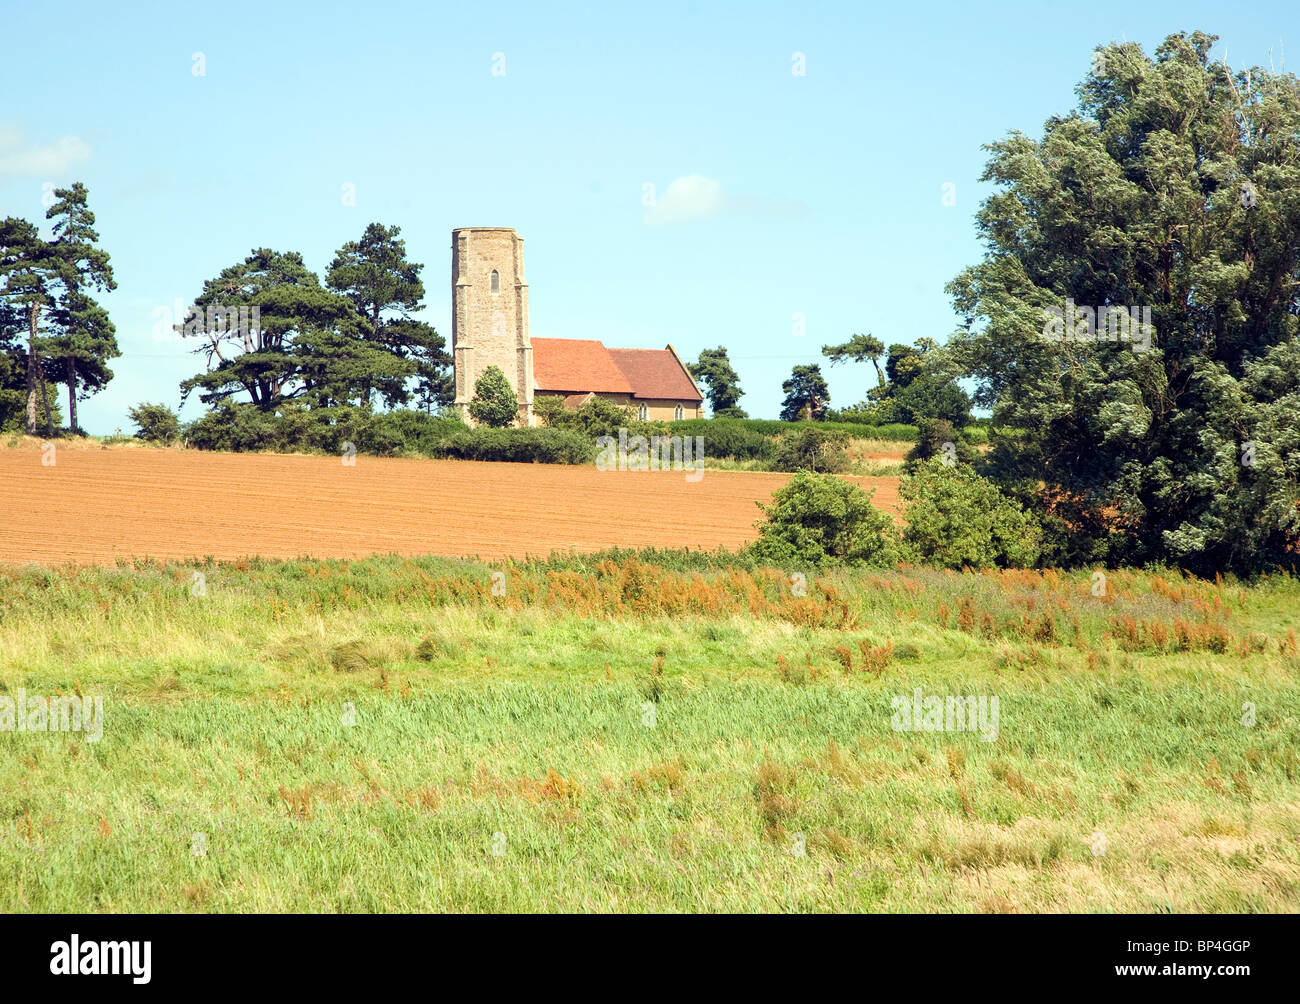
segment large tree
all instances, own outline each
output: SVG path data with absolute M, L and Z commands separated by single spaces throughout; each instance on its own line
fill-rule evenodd
M 409 379 L 416 378 L 419 400 L 426 408 L 451 402 L 455 390 L 448 371 L 451 362 L 442 336 L 428 323 L 414 319 L 411 314 L 423 309 L 424 288 L 420 275 L 424 265 L 407 260 L 405 242 L 399 238 L 400 227 L 370 223 L 359 241 L 346 242 L 332 260 L 325 280 L 328 287 L 349 299 L 361 319 L 360 338 L 388 354 L 382 367 L 374 370 L 361 386 L 361 404 L 368 405 L 373 391 L 379 391 L 388 406 L 407 403 L 410 396 Z
M 121 355 L 115 336 L 115 327 L 106 310 L 91 298 L 82 294 L 71 294 L 61 299 L 50 314 L 52 334 L 45 342 L 44 364 L 52 380 L 65 384 L 67 388 L 69 427 L 74 432 L 79 430 L 77 403 L 104 388 L 113 377 L 113 372 L 107 365 L 108 360 Z
M 43 401 L 47 434 L 52 434 L 52 418 L 45 389 L 40 354 L 42 313 L 54 303 L 58 265 L 47 242 L 42 239 L 35 225 L 23 219 L 10 217 L 0 222 L 0 297 L 10 318 L 21 317 L 26 328 L 25 375 L 26 402 L 24 427 L 28 434 L 35 435 L 39 426 L 38 401 Z
M 786 395 L 782 405 L 780 417 L 783 421 L 798 421 L 806 412 L 813 420 L 820 420 L 824 415 L 830 400 L 829 390 L 818 364 L 794 366 L 791 377 L 783 383 L 782 388 Z
M 693 378 L 704 381 L 713 417 L 744 417 L 737 405 L 744 393 L 739 386 L 739 376 L 730 363 L 726 347 L 702 350 L 697 362 L 688 366 Z
M 1205 572 L 1294 563 L 1300 534 L 1300 342 L 1300 152 L 1300 81 L 1257 68 L 1235 71 L 1208 58 L 1215 38 L 1198 32 L 1169 36 L 1150 58 L 1134 43 L 1106 45 L 1078 90 L 1078 109 L 1048 121 L 1039 141 L 1016 132 L 994 144 L 984 178 L 997 186 L 976 217 L 988 254 L 948 286 L 967 324 L 943 354 L 955 370 L 977 378 L 976 402 L 994 410 L 992 472 L 1038 505 L 1056 535 L 1051 560 L 1133 563 L 1162 559 Z
M 59 293 L 50 312 L 49 323 L 51 333 L 45 344 L 46 362 L 53 380 L 67 384 L 70 429 L 78 430 L 77 400 L 103 388 L 113 376 L 106 362 L 121 355 L 115 336 L 115 327 L 106 310 L 89 295 L 88 289 L 113 290 L 116 284 L 107 252 L 97 246 L 99 235 L 94 229 L 95 217 L 88 207 L 88 190 L 79 182 L 68 189 L 55 189 L 55 200 L 46 213 L 47 219 L 54 220 L 51 246 L 56 260 L 61 263 Z
M 884 386 L 886 379 L 878 360 L 885 352 L 884 342 L 870 334 L 854 333 L 848 342 L 837 345 L 824 345 L 821 352 L 829 359 L 832 366 L 841 362 L 850 361 L 859 363 L 869 361 L 873 364 L 877 375 L 877 386 Z
M 78 383 L 83 376 L 92 390 L 101 387 L 112 375 L 103 363 L 119 354 L 108 314 L 89 296 L 88 290 L 110 290 L 116 287 L 107 252 L 97 246 L 98 236 L 93 227 L 95 219 L 88 207 L 88 190 L 78 182 L 68 189 L 54 189 L 55 201 L 46 214 L 53 222 L 53 238 L 46 242 L 32 223 L 13 217 L 0 221 L 0 327 L 12 332 L 18 315 L 26 319 L 26 430 L 33 435 L 38 428 L 38 400 L 44 415 L 46 435 L 54 435 L 54 417 L 45 383 L 47 370 L 54 381 L 69 380 L 71 422 L 76 427 L 75 406 Z M 49 358 L 41 358 L 48 348 Z
M 365 352 L 358 334 L 356 312 L 345 298 L 324 288 L 297 252 L 278 252 L 264 248 L 255 250 L 241 263 L 225 269 L 215 278 L 206 282 L 189 315 L 178 327 L 184 337 L 198 338 L 204 343 L 194 351 L 205 356 L 208 370 L 181 383 L 182 401 L 197 388 L 204 403 L 217 403 L 244 391 L 260 410 L 273 411 L 284 399 L 313 394 L 322 405 L 349 399 L 369 380 L 370 367 L 383 353 Z M 322 365 L 327 357 L 332 366 Z

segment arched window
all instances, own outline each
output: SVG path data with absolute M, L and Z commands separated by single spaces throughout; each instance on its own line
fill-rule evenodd
M 648 419 L 648 405 L 643 402 L 639 404 L 638 411 L 638 419 L 643 420 L 643 421 Z
M 491 293 L 495 294 L 499 292 L 499 275 L 496 270 L 492 270 L 490 277 L 490 289 Z
M 675 406 L 674 413 L 674 421 L 681 421 L 684 417 L 684 411 L 683 407 L 680 403 Z

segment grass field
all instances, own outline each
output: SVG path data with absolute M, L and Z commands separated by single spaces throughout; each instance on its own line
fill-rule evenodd
M 839 572 L 809 577 L 803 597 L 781 573 L 722 558 L 627 554 L 496 565 L 441 558 L 129 565 L 84 569 L 0 566 L 0 686 L 4 694 L 102 696 L 103 735 L 0 731 L 0 909 L 7 911 L 801 910 L 927 911 L 1292 911 L 1300 909 L 1300 663 L 1300 582 L 1278 577 L 1247 586 L 1151 573 L 1111 572 L 1099 597 L 1087 573 Z M 916 693 L 998 698 L 997 733 L 895 730 L 893 700 Z

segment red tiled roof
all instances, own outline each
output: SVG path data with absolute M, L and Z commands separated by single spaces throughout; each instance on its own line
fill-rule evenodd
M 543 392 L 564 392 L 633 393 L 628 379 L 599 340 L 532 338 L 534 382 L 535 390 Z
M 535 391 L 546 393 L 562 392 L 571 396 L 592 393 L 625 393 L 637 398 L 691 401 L 702 401 L 702 396 L 671 346 L 662 350 L 607 348 L 598 340 L 532 338 Z
M 668 347 L 662 350 L 613 348 L 607 350 L 632 386 L 634 395 L 639 398 L 702 401 L 702 397 L 689 374 L 672 349 Z

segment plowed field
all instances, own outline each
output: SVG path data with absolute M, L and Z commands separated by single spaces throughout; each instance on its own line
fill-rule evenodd
M 40 448 L 0 449 L 0 562 L 110 563 L 118 557 L 190 558 L 287 557 L 356 557 L 374 553 L 474 555 L 490 559 L 629 546 L 735 548 L 753 539 L 758 508 L 788 477 L 781 474 L 708 471 L 695 483 L 680 472 L 599 471 L 592 467 L 356 457 L 351 468 L 335 457 L 200 453 L 196 451 L 59 447 L 52 465 L 44 466 Z M 897 511 L 897 478 L 859 478 L 864 488 L 875 488 L 875 504 Z

